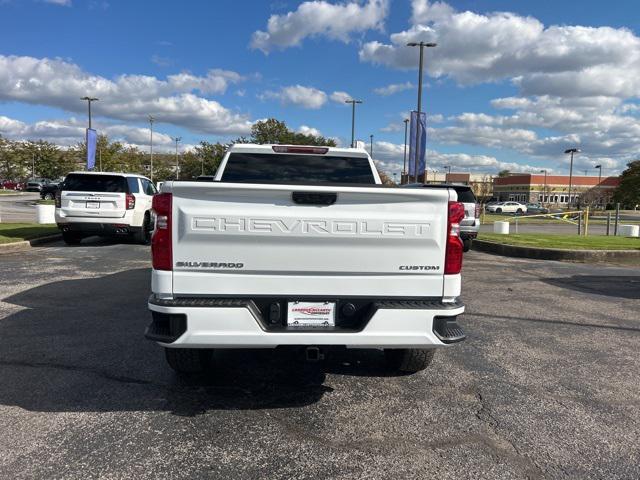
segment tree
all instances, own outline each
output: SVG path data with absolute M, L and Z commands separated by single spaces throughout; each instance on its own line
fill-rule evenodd
M 257 122 L 252 126 L 251 133 L 250 142 L 261 144 L 284 144 L 297 145 L 336 146 L 336 142 L 332 139 L 327 138 L 320 135 L 306 134 L 292 131 L 287 127 L 285 122 L 271 118 L 266 120 Z M 245 142 L 235 142 L 239 144 Z
M 635 208 L 636 206 L 640 204 L 640 160 L 636 160 L 628 163 L 626 171 L 625 169 L 620 178 L 620 182 L 613 195 L 613 201 L 618 202 L 627 207 Z
M 505 169 L 500 171 L 497 176 L 501 178 L 510 176 L 511 174 L 510 170 Z

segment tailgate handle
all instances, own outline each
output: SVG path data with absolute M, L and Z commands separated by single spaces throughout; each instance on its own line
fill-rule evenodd
M 327 206 L 331 205 L 335 203 L 337 199 L 337 193 L 313 192 L 292 192 L 292 199 L 294 203 L 304 205 L 322 205 Z

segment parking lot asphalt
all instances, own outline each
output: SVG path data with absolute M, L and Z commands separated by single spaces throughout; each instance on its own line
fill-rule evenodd
M 27 192 L 12 194 L 4 194 L 0 195 L 0 218 L 2 222 L 21 223 L 23 222 L 28 223 L 36 221 L 36 211 L 35 202 L 40 199 L 39 193 Z
M 476 479 L 511 478 L 640 479 L 640 272 L 636 269 L 503 258 L 471 251 L 465 259 L 463 297 L 468 309 L 461 322 L 469 335 L 466 342 L 438 352 L 430 369 L 415 375 L 399 376 L 387 371 L 378 351 L 336 351 L 324 362 L 307 365 L 285 351 L 219 351 L 211 374 L 180 381 L 165 364 L 161 349 L 142 337 L 149 318 L 145 305 L 149 290 L 149 256 L 147 247 L 91 240 L 76 248 L 57 243 L 0 258 L 0 478 L 345 478 L 399 478 Z

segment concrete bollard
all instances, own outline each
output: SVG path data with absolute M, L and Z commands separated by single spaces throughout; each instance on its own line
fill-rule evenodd
M 36 218 L 38 224 L 51 224 L 56 223 L 55 218 L 55 205 L 36 205 Z
M 503 221 L 495 221 L 494 224 L 494 233 L 501 234 L 509 234 L 509 222 Z
M 618 236 L 631 237 L 640 237 L 640 225 L 620 225 L 618 229 Z

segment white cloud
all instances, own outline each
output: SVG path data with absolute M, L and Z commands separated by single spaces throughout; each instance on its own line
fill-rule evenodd
M 72 1 L 70 0 L 43 0 L 44 3 L 46 3 L 60 6 L 64 6 L 68 7 L 72 6 Z
M 350 100 L 354 98 L 346 92 L 342 91 L 335 91 L 330 95 L 330 99 L 335 102 L 340 103 L 345 103 L 345 101 Z
M 409 29 L 391 35 L 389 44 L 376 41 L 365 43 L 359 52 L 361 60 L 404 69 L 415 69 L 418 49 L 405 46 L 410 41 L 435 41 L 439 47 L 426 50 L 426 67 L 430 75 L 435 77 L 448 76 L 464 84 L 513 79 L 525 95 L 539 95 L 584 96 L 599 95 L 625 97 L 640 95 L 640 78 L 636 73 L 640 68 L 640 39 L 629 30 L 624 28 L 544 25 L 537 19 L 504 12 L 481 14 L 468 11 L 458 12 L 443 2 L 432 3 L 426 0 L 414 0 L 412 23 Z
M 218 134 L 243 134 L 250 130 L 251 123 L 246 116 L 232 112 L 217 102 L 199 95 L 223 93 L 229 85 L 241 81 L 243 77 L 234 72 L 214 69 L 209 71 L 206 76 L 197 76 L 187 73 L 171 74 L 164 80 L 152 76 L 136 75 L 122 75 L 113 80 L 85 72 L 77 65 L 58 59 L 0 55 L 0 100 L 15 101 L 61 108 L 68 111 L 81 113 L 85 111 L 86 105 L 80 98 L 89 95 L 101 98 L 91 106 L 96 115 L 127 121 L 143 121 L 152 113 L 159 121 L 172 124 L 203 133 Z
M 372 91 L 378 95 L 387 96 L 407 90 L 414 88 L 414 85 L 408 81 L 404 83 L 392 84 L 382 87 L 376 88 Z
M 74 145 L 84 140 L 86 122 L 73 117 L 65 120 L 59 119 L 39 121 L 30 124 L 4 116 L 0 116 L 0 134 L 5 137 L 16 140 L 23 140 L 42 139 L 63 147 Z M 148 148 L 150 137 L 150 128 L 141 128 L 128 125 L 107 123 L 97 120 L 94 125 L 101 134 L 105 134 L 112 140 L 120 141 L 125 144 L 137 146 L 143 149 Z M 154 129 L 154 146 L 161 151 L 163 147 L 169 148 L 174 144 L 171 136 Z
M 311 87 L 299 85 L 282 87 L 279 91 L 267 91 L 259 97 L 265 99 L 278 99 L 282 104 L 286 104 L 294 105 L 309 109 L 319 109 L 327 102 L 327 94 L 321 90 Z
M 322 135 L 320 131 L 318 129 L 304 125 L 302 125 L 298 128 L 298 132 L 307 135 L 321 136 Z
M 275 49 L 282 49 L 300 45 L 305 38 L 310 37 L 324 36 L 330 39 L 348 42 L 352 33 L 361 32 L 372 29 L 382 29 L 384 20 L 388 14 L 389 0 L 368 0 L 364 3 L 352 1 L 339 4 L 333 4 L 323 0 L 315 0 L 301 3 L 296 10 L 280 15 L 271 15 L 268 21 L 266 31 L 257 31 L 253 33 L 250 45 L 252 49 L 259 49 L 266 54 Z
M 499 161 L 496 157 L 485 155 L 471 155 L 464 153 L 442 153 L 435 150 L 427 150 L 426 155 L 427 168 L 443 171 L 443 165 L 451 165 L 454 171 L 481 173 L 496 173 L 504 169 L 522 172 L 536 172 L 540 170 L 540 166 L 524 165 L 514 162 Z M 380 141 L 374 143 L 374 157 L 382 169 L 390 173 L 402 171 L 404 160 L 404 145 Z

